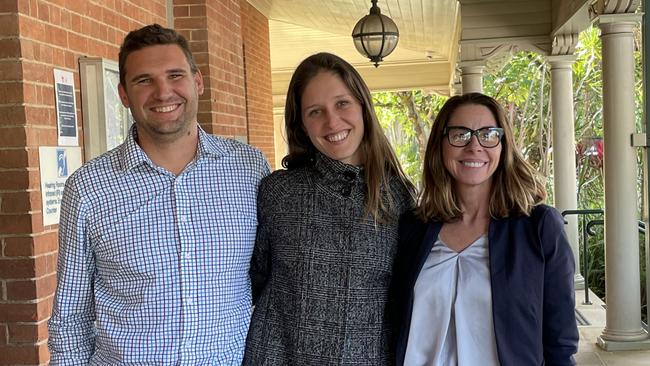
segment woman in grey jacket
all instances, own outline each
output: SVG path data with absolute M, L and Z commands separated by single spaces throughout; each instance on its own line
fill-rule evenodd
M 320 52 L 305 59 L 297 68 L 290 83 L 286 101 L 285 118 L 290 153 L 283 159 L 284 170 L 276 171 L 262 181 L 258 195 L 258 233 L 250 269 L 255 307 L 247 340 L 244 364 L 257 366 L 272 365 L 392 365 L 394 357 L 391 345 L 393 333 L 385 314 L 385 310 L 397 240 L 397 218 L 414 205 L 412 184 L 407 180 L 378 123 L 368 88 L 352 66 L 335 55 Z

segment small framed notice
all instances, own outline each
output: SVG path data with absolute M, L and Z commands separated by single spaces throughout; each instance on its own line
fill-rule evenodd
M 133 122 L 129 109 L 123 106 L 118 92 L 119 78 L 119 72 L 118 63 L 112 60 L 100 58 L 81 57 L 79 60 L 80 70 L 79 74 L 80 78 L 81 103 L 84 140 L 84 154 L 87 161 L 119 145 L 126 139 L 130 127 Z
M 59 223 L 60 208 L 63 191 L 67 177 L 82 165 L 81 147 L 39 147 L 39 160 L 40 164 L 43 223 L 44 226 L 51 225 Z
M 64 146 L 78 146 L 78 139 L 75 96 L 73 73 L 68 71 L 54 69 L 54 86 L 56 105 L 58 132 L 58 144 Z

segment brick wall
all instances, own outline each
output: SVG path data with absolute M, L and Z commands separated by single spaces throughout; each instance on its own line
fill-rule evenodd
M 62 0 L 0 0 L 0 365 L 40 365 L 49 362 L 47 347 L 47 327 L 56 280 L 56 269 L 58 225 L 43 226 L 38 151 L 38 146 L 57 146 L 57 134 L 55 100 L 53 86 L 53 68 L 74 72 L 79 142 L 83 147 L 81 101 L 78 68 L 78 58 L 83 56 L 100 57 L 116 60 L 120 44 L 128 31 L 152 23 L 166 24 L 166 0 L 119 1 L 115 0 L 76 1 Z M 269 160 L 273 161 L 271 100 L 268 40 L 268 24 L 265 18 L 243 0 L 174 0 L 174 27 L 188 38 L 206 82 L 206 91 L 200 100 L 199 121 L 208 132 L 234 137 L 246 137 L 265 152 Z M 245 90 L 247 83 L 256 87 Z M 244 53 L 244 42 L 249 45 Z
M 269 27 L 267 18 L 244 0 L 240 0 L 242 11 L 242 26 L 245 72 L 248 131 L 248 141 L 262 150 L 271 165 L 275 166 L 274 141 L 273 106 L 271 84 L 271 66 L 269 62 L 270 56 Z
M 175 0 L 174 5 L 174 28 L 188 39 L 197 64 L 204 76 L 205 91 L 199 102 L 198 121 L 207 132 L 229 137 L 246 138 L 246 124 L 244 78 L 240 14 L 239 1 Z
M 116 59 L 119 46 L 127 31 L 147 23 L 157 22 L 165 25 L 165 0 L 148 0 L 144 3 L 108 0 L 94 1 L 1 0 L 0 5 L 0 365 L 33 365 L 46 364 L 50 358 L 47 349 L 47 320 L 50 316 L 52 299 L 56 283 L 56 266 L 58 225 L 43 226 L 39 169 L 38 146 L 57 146 L 56 112 L 53 85 L 53 68 L 75 72 L 78 127 L 81 127 L 81 101 L 79 93 L 78 57 L 83 56 L 102 57 Z M 81 129 L 79 144 L 83 144 Z

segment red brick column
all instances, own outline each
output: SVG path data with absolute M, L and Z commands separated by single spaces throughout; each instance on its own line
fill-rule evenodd
M 262 150 L 269 161 L 274 162 L 271 78 L 268 20 L 244 0 L 175 0 L 173 12 L 174 16 L 174 27 L 188 39 L 196 61 L 204 77 L 205 91 L 199 102 L 198 121 L 207 132 L 244 140 Z
M 246 109 L 240 11 L 239 1 L 223 0 L 174 0 L 174 28 L 188 39 L 197 64 L 204 76 L 205 90 L 200 99 L 198 117 L 199 123 L 207 132 L 229 137 L 246 138 Z
M 245 72 L 247 110 L 248 130 L 248 139 L 249 143 L 261 149 L 271 165 L 275 165 L 274 138 L 273 107 L 271 77 L 269 29 L 268 19 L 245 0 L 240 0 L 242 11 L 242 26 Z
M 74 72 L 75 80 L 79 142 L 83 147 L 78 61 L 80 56 L 101 57 L 116 60 L 119 47 L 123 38 L 128 31 L 153 22 L 165 24 L 165 0 L 140 1 L 138 5 L 112 0 L 95 1 L 3 0 L 0 4 L 0 129 L 0 365 L 45 365 L 49 360 L 47 345 L 47 321 L 50 317 L 52 300 L 56 284 L 56 269 L 58 225 L 43 226 L 38 146 L 57 146 L 57 131 L 53 76 L 53 68 Z
M 41 23 L 32 21 L 24 15 L 40 9 L 35 3 L 31 9 L 29 2 L 13 1 L 0 2 L 0 35 L 2 39 L 0 47 L 0 79 L 3 84 L 0 93 L 0 168 L 0 243 L 2 250 L 0 258 L 0 364 L 38 364 L 46 360 L 47 319 L 51 308 L 51 298 L 55 287 L 56 233 L 52 228 L 44 228 L 42 224 L 38 154 L 38 143 L 51 145 L 56 142 L 56 130 L 49 136 L 48 131 L 52 126 L 46 99 L 53 97 L 52 90 L 42 84 L 48 81 L 44 66 L 31 61 L 35 51 L 40 56 L 51 60 L 54 55 L 49 48 L 46 53 L 35 40 L 20 42 L 18 36 L 33 38 L 38 28 L 44 30 Z M 44 35 L 43 42 L 59 42 L 60 32 Z

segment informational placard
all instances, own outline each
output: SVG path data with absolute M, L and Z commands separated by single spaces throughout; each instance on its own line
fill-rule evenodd
M 65 146 L 78 146 L 77 124 L 75 94 L 73 73 L 68 71 L 54 69 L 54 81 L 57 117 L 58 133 L 58 144 Z
M 60 208 L 65 182 L 70 175 L 82 165 L 81 147 L 39 147 L 39 154 L 42 202 L 43 224 L 45 226 L 59 223 Z

